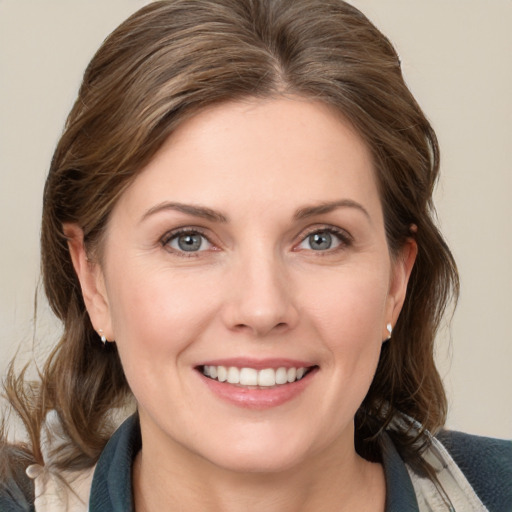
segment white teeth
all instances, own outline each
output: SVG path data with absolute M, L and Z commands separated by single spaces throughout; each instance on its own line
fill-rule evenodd
M 227 373 L 227 382 L 233 384 L 238 384 L 240 381 L 240 372 L 238 368 L 234 367 L 229 367 Z
M 290 383 L 295 381 L 296 379 L 296 375 L 297 371 L 296 368 L 292 368 L 294 367 L 287 369 L 287 381 Z
M 254 386 L 258 384 L 258 371 L 252 368 L 242 368 L 240 371 L 240 379 L 239 383 L 242 385 L 247 385 L 247 386 L 251 385 Z
M 259 371 L 258 374 L 258 385 L 268 387 L 273 386 L 276 384 L 275 375 L 275 370 L 270 368 L 268 369 L 264 369 Z
M 243 386 L 251 386 L 270 387 L 294 382 L 303 378 L 306 373 L 306 367 L 301 367 L 297 368 L 293 367 L 290 368 L 280 367 L 276 369 L 272 368 L 257 370 L 253 368 L 245 367 L 242 368 L 206 365 L 201 368 L 204 375 L 220 382 L 227 382 L 231 384 L 239 384 Z
M 281 367 L 276 371 L 275 376 L 275 380 L 276 384 L 283 384 L 287 383 L 287 372 L 286 368 Z
M 222 382 L 226 381 L 227 377 L 227 372 L 226 368 L 222 366 L 218 366 L 217 369 L 217 379 L 221 382 Z

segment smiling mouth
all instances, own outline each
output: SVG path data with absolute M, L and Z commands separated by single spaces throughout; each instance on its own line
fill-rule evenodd
M 231 366 L 232 367 L 221 366 L 205 365 L 197 368 L 201 373 L 208 378 L 220 382 L 224 382 L 235 385 L 262 388 L 269 388 L 293 383 L 302 379 L 317 366 L 305 367 L 292 367 L 266 368 L 258 370 L 250 367 L 244 367 L 240 368 Z

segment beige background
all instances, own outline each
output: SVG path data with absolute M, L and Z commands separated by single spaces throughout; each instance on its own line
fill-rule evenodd
M 406 79 L 438 132 L 442 150 L 442 179 L 436 195 L 440 222 L 458 261 L 462 280 L 462 296 L 450 330 L 446 329 L 438 341 L 438 358 L 450 397 L 449 427 L 485 435 L 512 438 L 512 208 L 510 198 L 512 187 L 512 99 L 512 0 L 353 0 L 354 4 L 363 10 L 395 44 L 401 56 Z M 41 341 L 43 353 L 57 337 L 58 327 L 52 321 L 43 300 L 39 300 L 39 315 L 35 326 L 33 318 L 34 294 L 38 280 L 38 239 L 42 189 L 47 168 L 66 115 L 71 106 L 85 66 L 104 37 L 128 15 L 146 2 L 141 0 L 0 0 L 0 373 L 21 343 L 20 359 L 29 357 L 34 339 Z

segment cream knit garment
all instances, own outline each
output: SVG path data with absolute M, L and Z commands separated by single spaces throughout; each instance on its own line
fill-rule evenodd
M 61 446 L 65 446 L 67 439 L 62 429 L 58 415 L 55 411 L 50 411 L 46 417 L 45 425 L 41 432 L 41 448 L 45 465 L 43 466 L 36 464 L 29 466 L 26 471 L 27 475 L 35 481 L 35 512 L 88 512 L 88 507 L 90 490 L 94 471 L 94 467 L 85 471 L 73 472 L 62 472 L 60 478 L 52 471 L 52 453 Z

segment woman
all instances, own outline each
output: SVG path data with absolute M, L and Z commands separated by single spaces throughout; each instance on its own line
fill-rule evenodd
M 387 39 L 358 11 L 342 1 L 171 0 L 153 3 L 129 18 L 105 41 L 86 71 L 79 94 L 53 158 L 45 189 L 42 235 L 43 278 L 50 303 L 65 329 L 36 386 L 10 374 L 6 387 L 10 401 L 27 426 L 29 444 L 3 447 L 1 510 L 88 510 L 92 511 L 221 510 L 509 510 L 512 505 L 512 448 L 508 443 L 441 432 L 447 410 L 444 391 L 433 361 L 433 340 L 446 305 L 459 286 L 455 263 L 432 219 L 432 193 L 440 161 L 435 134 L 403 82 L 398 57 Z M 116 414 L 135 398 L 136 410 L 113 434 Z

